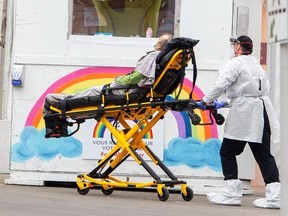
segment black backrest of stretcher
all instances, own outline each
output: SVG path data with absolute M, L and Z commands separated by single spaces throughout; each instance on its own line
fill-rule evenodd
M 185 50 L 193 51 L 193 47 L 200 41 L 189 38 L 182 37 L 178 37 L 173 39 L 163 48 L 163 49 L 158 55 L 156 60 L 156 64 L 155 81 L 159 78 L 160 75 L 167 65 L 175 53 L 180 50 Z M 160 94 L 164 96 L 173 93 L 180 83 L 181 81 L 181 77 L 184 75 L 181 73 L 185 73 L 185 69 L 182 68 L 178 70 L 174 69 L 168 69 L 165 73 L 164 75 L 158 83 L 153 88 L 155 92 Z

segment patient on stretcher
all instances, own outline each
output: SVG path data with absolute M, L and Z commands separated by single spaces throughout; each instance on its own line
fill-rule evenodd
M 156 67 L 156 59 L 158 55 L 165 45 L 172 39 L 172 35 L 168 34 L 163 34 L 158 40 L 154 47 L 155 50 L 150 52 L 143 56 L 139 59 L 135 68 L 131 73 L 118 77 L 111 83 L 107 85 L 101 86 L 96 86 L 74 95 L 60 94 L 48 94 L 45 100 L 43 115 L 49 114 L 50 106 L 59 107 L 59 102 L 65 98 L 69 98 L 69 100 L 73 99 L 81 103 L 80 100 L 85 100 L 93 95 L 94 98 L 100 95 L 104 87 L 115 88 L 117 90 L 111 90 L 113 95 L 125 95 L 126 87 L 130 87 L 128 91 L 130 93 L 137 90 L 137 88 L 152 85 L 154 82 Z
M 160 37 L 155 45 L 155 50 L 147 54 L 139 59 L 135 68 L 130 74 L 118 77 L 111 84 L 93 87 L 87 90 L 74 95 L 60 94 L 49 94 L 46 98 L 44 104 L 43 116 L 45 121 L 46 129 L 46 133 L 45 137 L 61 137 L 70 136 L 76 132 L 68 134 L 67 128 L 74 123 L 66 120 L 68 118 L 76 121 L 78 126 L 88 118 L 92 118 L 98 121 L 107 111 L 112 109 L 115 115 L 109 116 L 116 118 L 117 115 L 122 115 L 131 116 L 132 110 L 144 111 L 143 106 L 149 106 L 152 110 L 157 103 L 164 110 L 170 109 L 180 111 L 185 111 L 189 105 L 189 112 L 193 112 L 189 104 L 192 97 L 193 85 L 191 90 L 190 99 L 179 101 L 177 100 L 182 88 L 182 84 L 185 76 L 185 70 L 190 60 L 192 61 L 194 78 L 193 83 L 196 81 L 197 70 L 193 47 L 200 41 L 188 38 L 180 37 L 174 38 L 169 34 L 165 34 Z M 173 102 L 165 101 L 166 96 L 172 93 L 175 92 L 175 99 Z M 174 91 L 179 87 L 179 93 Z M 89 107 L 96 107 L 98 108 L 89 109 Z M 81 111 L 83 107 L 88 109 Z

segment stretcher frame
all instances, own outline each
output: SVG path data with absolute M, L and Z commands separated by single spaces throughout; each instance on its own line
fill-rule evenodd
M 95 168 L 90 173 L 78 175 L 76 180 L 78 193 L 84 195 L 88 193 L 90 189 L 100 186 L 103 194 L 108 195 L 112 194 L 114 188 L 144 188 L 149 187 L 156 188 L 159 200 L 166 201 L 169 197 L 169 192 L 168 187 L 172 188 L 176 185 L 180 185 L 182 198 L 186 201 L 192 200 L 194 193 L 192 189 L 188 186 L 186 182 L 177 178 L 149 147 L 143 140 L 144 135 L 160 120 L 163 119 L 165 114 L 170 110 L 181 111 L 187 111 L 193 124 L 198 124 L 201 120 L 193 110 L 197 108 L 196 102 L 192 98 L 180 100 L 177 98 L 171 101 L 165 101 L 166 96 L 156 91 L 157 86 L 168 70 L 175 70 L 184 73 L 188 63 L 194 54 L 192 47 L 176 50 L 156 80 L 153 86 L 150 86 L 150 90 L 145 101 L 141 102 L 130 102 L 128 90 L 126 94 L 126 103 L 119 105 L 106 105 L 105 96 L 105 92 L 101 96 L 102 103 L 97 106 L 92 106 L 80 108 L 76 108 L 68 111 L 51 106 L 50 109 L 54 112 L 49 116 L 56 119 L 64 119 L 69 118 L 75 121 L 78 126 L 76 130 L 67 136 L 72 135 L 79 130 L 80 125 L 87 119 L 95 119 L 103 123 L 117 141 L 112 149 L 100 160 Z M 131 157 L 136 163 L 144 168 L 153 179 L 152 181 L 144 182 L 132 182 L 128 180 L 124 181 L 112 176 L 112 172 L 129 157 Z M 143 158 L 137 153 L 137 149 L 142 149 L 155 165 L 160 167 L 164 172 L 169 180 L 162 180 L 159 176 Z M 120 123 L 123 127 L 121 130 L 114 127 L 110 120 L 111 118 Z M 138 120 L 132 127 L 127 122 L 128 120 Z M 182 85 L 179 83 L 181 92 Z

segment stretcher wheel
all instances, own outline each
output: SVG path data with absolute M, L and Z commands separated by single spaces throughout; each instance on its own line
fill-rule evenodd
M 189 187 L 186 187 L 187 195 L 184 195 L 183 192 L 181 193 L 182 197 L 185 201 L 189 201 L 193 199 L 194 194 L 193 190 Z
M 161 196 L 158 192 L 158 197 L 160 201 L 164 201 L 168 200 L 169 196 L 169 192 L 168 189 L 163 187 L 162 190 L 162 194 Z
M 90 188 L 86 188 L 81 190 L 78 186 L 77 184 L 77 190 L 80 195 L 86 195 L 89 191 Z
M 105 189 L 102 185 L 101 189 L 103 194 L 106 195 L 111 195 L 113 193 L 114 189 L 115 188 L 111 188 Z

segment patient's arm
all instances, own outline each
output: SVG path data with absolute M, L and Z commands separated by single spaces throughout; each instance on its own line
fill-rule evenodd
M 117 77 L 115 81 L 119 84 L 125 86 L 135 85 L 139 83 L 141 80 L 145 78 L 145 76 L 137 71 L 133 70 L 132 73 L 128 74 L 124 76 Z

